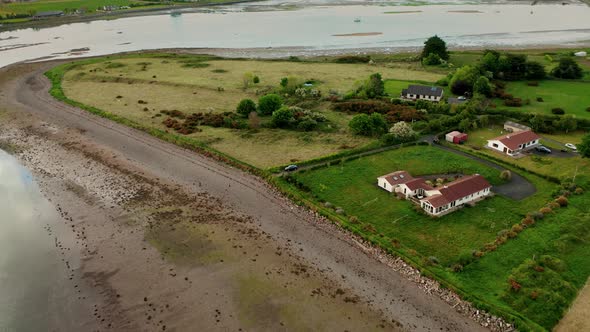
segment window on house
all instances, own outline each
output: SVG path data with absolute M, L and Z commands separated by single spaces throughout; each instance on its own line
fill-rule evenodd
M 498 144 L 495 143 L 494 142 L 492 146 L 495 148 L 498 148 Z

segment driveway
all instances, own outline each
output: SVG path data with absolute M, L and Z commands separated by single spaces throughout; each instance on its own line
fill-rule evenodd
M 497 186 L 493 186 L 492 190 L 496 193 L 510 198 L 516 200 L 521 200 L 530 196 L 536 192 L 535 186 L 521 175 L 511 170 L 512 175 L 511 180 L 507 183 Z M 433 137 L 428 137 L 426 140 L 432 144 L 432 146 L 476 161 L 487 166 L 491 167 L 500 171 L 506 170 L 507 169 L 493 162 L 446 146 L 433 143 Z

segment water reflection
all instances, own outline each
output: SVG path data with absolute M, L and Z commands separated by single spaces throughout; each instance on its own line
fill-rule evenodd
M 55 210 L 48 201 L 44 199 L 30 173 L 11 156 L 0 149 L 0 331 L 43 331 L 76 326 L 68 315 L 73 313 L 74 295 L 66 281 L 68 272 L 64 265 L 63 257 L 56 248 L 57 232 L 55 225 L 58 218 Z
M 333 50 L 379 48 L 385 50 L 421 47 L 425 38 L 435 34 L 443 37 L 453 47 L 489 47 L 557 45 L 570 45 L 574 43 L 587 43 L 590 39 L 590 7 L 583 5 L 528 5 L 511 3 L 503 5 L 446 5 L 400 6 L 378 5 L 313 6 L 294 10 L 266 11 L 249 11 L 240 6 L 229 7 L 206 13 L 185 13 L 176 17 L 169 15 L 124 18 L 115 20 L 71 24 L 39 30 L 27 29 L 0 33 L 0 67 L 19 61 L 47 57 L 63 58 L 87 55 L 98 55 L 145 49 L 198 47 L 207 48 L 267 48 L 288 47 L 303 50 L 309 54 L 318 54 L 320 50 Z M 380 35 L 341 37 L 337 35 L 380 31 Z M 362 17 L 362 22 L 354 22 L 355 17 Z M 78 50 L 86 47 L 90 48 L 88 52 Z

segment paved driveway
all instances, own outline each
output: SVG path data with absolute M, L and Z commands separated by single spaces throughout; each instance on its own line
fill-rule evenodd
M 521 175 L 511 170 L 512 176 L 510 182 L 497 186 L 493 186 L 492 190 L 496 193 L 510 198 L 516 200 L 521 200 L 530 196 L 536 192 L 535 186 Z M 438 144 L 432 144 L 434 147 L 469 158 L 485 165 L 501 171 L 505 170 L 507 169 L 495 163 L 461 151 Z

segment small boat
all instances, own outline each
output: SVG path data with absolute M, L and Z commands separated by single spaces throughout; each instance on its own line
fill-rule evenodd
M 355 23 L 360 23 L 361 21 L 362 20 L 358 17 L 357 16 L 354 20 Z

